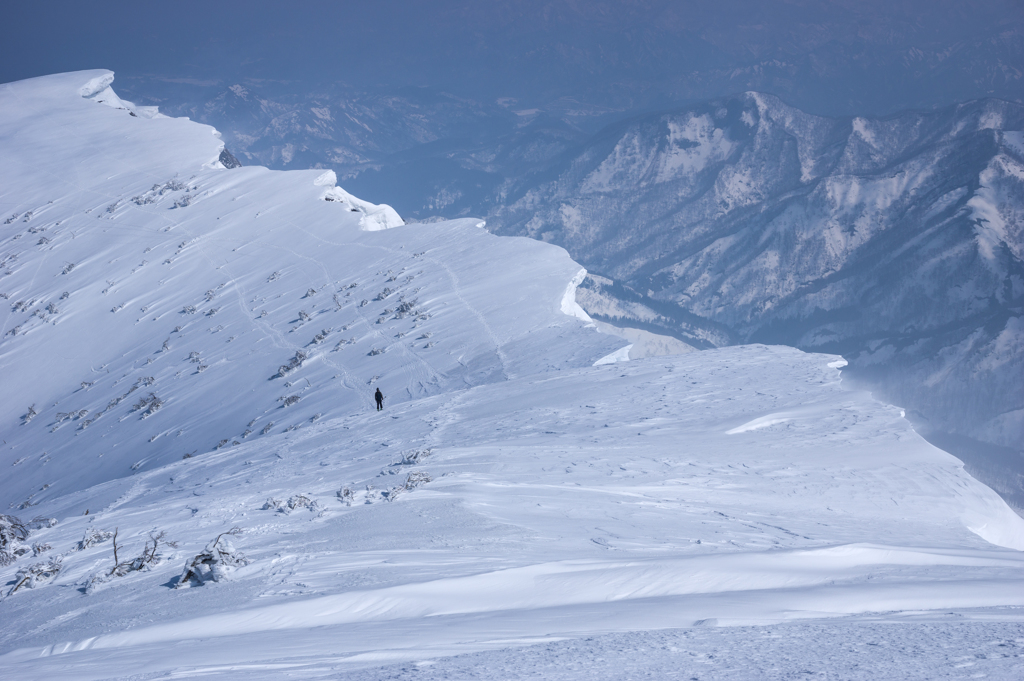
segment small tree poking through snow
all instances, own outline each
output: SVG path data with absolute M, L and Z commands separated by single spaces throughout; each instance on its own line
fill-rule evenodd
M 159 564 L 162 558 L 160 551 L 161 545 L 177 549 L 178 543 L 166 539 L 166 533 L 162 531 L 158 533 L 151 532 L 141 554 L 132 559 L 122 560 L 119 553 L 123 547 L 117 541 L 117 529 L 111 538 L 112 542 L 114 565 L 109 570 L 105 569 L 90 576 L 86 583 L 86 595 L 94 592 L 98 586 L 115 578 L 124 576 L 132 572 L 146 571 Z
M 44 563 L 39 563 L 19 569 L 15 576 L 14 584 L 5 596 L 9 597 L 22 588 L 33 588 L 53 580 L 60 572 L 62 568 L 62 556 L 57 556 Z
M 205 549 L 187 562 L 175 588 L 188 587 L 194 585 L 202 585 L 209 581 L 220 581 L 236 568 L 247 565 L 250 561 L 235 548 L 230 538 L 241 534 L 241 528 L 235 527 L 230 530 L 219 535 L 207 545 Z

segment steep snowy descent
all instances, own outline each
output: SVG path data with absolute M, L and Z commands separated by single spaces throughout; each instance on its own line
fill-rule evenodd
M 567 283 L 581 272 L 562 250 L 526 240 L 494 238 L 471 220 L 404 227 L 392 209 L 358 200 L 334 185 L 334 174 L 320 171 L 272 172 L 258 166 L 223 170 L 217 160 L 223 145 L 214 130 L 179 118 L 128 116 L 132 106 L 111 95 L 109 72 L 81 72 L 10 84 L 0 87 L 0 120 L 4 149 L 0 294 L 6 304 L 0 329 L 0 363 L 6 388 L 0 398 L 0 428 L 6 441 L 4 463 L 19 473 L 0 482 L 7 503 L 24 507 L 83 486 L 367 407 L 375 386 L 381 386 L 390 404 L 443 391 L 550 369 L 589 365 L 627 344 L 563 313 Z M 85 476 L 73 463 L 91 461 Z M 130 450 L 130 462 L 111 454 Z

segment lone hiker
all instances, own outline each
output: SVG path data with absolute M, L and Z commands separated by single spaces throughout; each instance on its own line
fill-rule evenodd
M 374 395 L 375 401 L 376 399 L 377 410 L 380 411 L 383 409 L 383 402 L 384 396 L 378 387 Z

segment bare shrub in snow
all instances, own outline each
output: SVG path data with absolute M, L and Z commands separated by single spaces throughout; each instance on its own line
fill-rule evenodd
M 410 314 L 415 314 L 415 305 L 417 301 L 403 301 L 396 309 L 396 319 L 403 319 Z
M 420 462 L 424 458 L 428 456 L 432 453 L 432 449 L 428 449 L 422 450 L 413 450 L 404 454 L 403 457 L 399 463 L 402 465 L 412 465 Z
M 187 305 L 181 310 L 181 314 L 191 315 L 197 313 L 197 308 L 192 305 Z
M 144 419 L 152 415 L 162 407 L 164 403 L 162 399 L 156 396 L 154 393 L 150 392 L 148 396 L 140 398 L 138 402 L 132 407 L 132 411 L 142 411 L 141 418 Z
M 52 550 L 52 546 L 47 543 L 36 543 L 32 545 L 32 550 L 33 556 L 37 556 L 48 551 Z
M 402 467 L 421 463 L 423 459 L 430 455 L 432 451 L 430 448 L 425 450 L 412 450 L 403 454 L 401 459 L 381 471 L 381 475 L 394 475 L 402 472 Z
M 409 490 L 413 489 L 418 486 L 432 481 L 432 477 L 427 473 L 423 471 L 415 471 L 410 473 L 404 486 L 404 489 Z
M 298 314 L 299 319 L 302 321 L 308 321 L 312 318 L 311 317 L 305 310 L 300 310 Z
M 368 353 L 368 356 L 375 356 L 379 355 L 384 354 L 386 350 L 381 348 L 375 348 L 377 347 L 370 349 L 372 350 Z
M 83 418 L 88 414 L 88 410 L 81 410 L 64 413 L 60 412 L 56 413 L 55 418 L 55 423 L 60 424 L 69 420 L 77 420 Z
M 303 298 L 311 298 L 316 295 L 316 290 L 312 288 L 309 288 Z
M 339 350 L 346 345 L 355 344 L 355 338 L 346 339 L 342 338 L 335 346 L 331 352 L 335 352 Z
M 39 563 L 19 569 L 15 576 L 14 584 L 5 596 L 9 597 L 22 588 L 33 588 L 52 581 L 60 572 L 62 568 L 62 556 L 56 556 L 43 563 Z
M 76 265 L 73 263 L 65 263 L 62 269 L 62 274 L 66 275 L 71 273 L 75 269 Z
M 432 477 L 428 473 L 421 471 L 414 471 L 409 474 L 404 484 L 381 493 L 390 502 L 394 501 L 398 496 L 412 490 L 421 485 L 432 481 Z
M 302 493 L 291 496 L 286 503 L 273 497 L 267 500 L 262 508 L 264 510 L 273 510 L 280 513 L 289 514 L 293 511 L 305 508 L 312 512 L 318 512 L 322 510 L 322 506 L 315 500 Z
M 35 411 L 35 406 L 33 403 L 27 410 L 26 414 L 22 415 L 21 419 L 23 424 L 27 424 L 34 418 L 39 414 Z
M 229 575 L 235 568 L 246 565 L 251 562 L 235 548 L 229 537 L 241 535 L 241 529 L 237 527 L 219 535 L 206 546 L 204 550 L 186 562 L 185 566 L 175 588 L 189 587 L 193 585 L 202 585 L 209 581 L 217 582 Z
M 155 191 L 162 195 L 171 191 L 180 191 L 186 189 L 186 185 L 179 181 L 174 179 L 172 179 L 165 183 L 164 185 L 154 184 L 151 191 Z
M 29 550 L 21 545 L 26 540 L 30 530 L 15 516 L 0 514 L 0 566 L 8 565 Z
M 97 545 L 113 538 L 115 533 L 103 530 L 98 530 L 94 528 L 88 528 L 85 533 L 82 540 L 79 541 L 75 549 L 79 551 L 84 550 L 92 546 Z
M 314 336 L 310 344 L 311 345 L 318 345 L 324 342 L 330 333 L 331 333 L 332 329 L 325 329 Z
M 298 494 L 291 497 L 288 501 L 286 507 L 291 511 L 297 510 L 303 508 L 310 510 L 312 513 L 320 510 L 320 504 L 316 501 L 303 494 Z
M 379 293 L 378 293 L 374 300 L 379 301 L 384 300 L 394 292 L 390 288 L 386 287 Z
M 351 506 L 353 501 L 354 497 L 352 490 L 348 487 L 345 487 L 337 492 L 336 495 L 341 503 L 343 503 L 347 506 Z
M 279 366 L 279 372 L 271 378 L 282 378 L 303 365 L 302 364 L 307 358 L 307 354 L 299 349 L 287 364 Z
M 95 573 L 86 580 L 86 594 L 92 594 L 99 585 L 118 577 L 122 577 L 132 572 L 145 571 L 160 563 L 162 556 L 160 552 L 161 545 L 177 549 L 177 542 L 166 540 L 166 532 L 150 533 L 142 552 L 139 556 L 126 560 L 120 560 L 119 552 L 123 547 L 117 543 L 117 530 L 115 530 L 112 540 L 112 545 L 114 556 L 114 565 L 109 571 L 105 570 Z
M 265 435 L 269 433 L 273 427 L 275 423 L 271 421 L 267 423 L 263 429 L 261 430 L 261 434 Z
M 288 407 L 293 405 L 300 401 L 300 397 L 297 395 L 286 396 L 278 399 L 282 402 L 282 407 Z

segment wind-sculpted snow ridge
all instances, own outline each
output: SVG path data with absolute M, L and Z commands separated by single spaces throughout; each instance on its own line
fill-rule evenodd
M 0 666 L 15 679 L 96 679 L 133 674 L 314 678 L 384 664 L 503 649 L 570 638 L 600 651 L 599 633 L 634 632 L 636 641 L 705 636 L 699 632 L 651 632 L 673 628 L 761 625 L 788 650 L 805 631 L 820 630 L 839 641 L 844 626 L 859 640 L 865 622 L 887 623 L 890 644 L 925 636 L 900 624 L 934 620 L 944 654 L 928 664 L 952 667 L 977 653 L 979 631 L 1011 643 L 1011 648 L 986 651 L 1019 655 L 1020 607 L 1024 605 L 1024 523 L 993 492 L 965 474 L 959 461 L 921 440 L 897 410 L 840 386 L 837 358 L 782 347 L 748 346 L 521 377 L 323 421 L 44 501 L 33 511 L 61 519 L 28 537 L 64 557 L 59 574 L 1 600 Z M 810 667 L 835 672 L 878 663 L 877 651 L 868 646 L 825 661 L 813 650 L 783 659 L 765 647 L 761 661 L 793 674 Z M 150 567 L 100 582 L 93 576 L 113 566 L 110 534 L 116 527 L 124 553 L 136 554 L 158 529 L 179 547 L 162 547 Z M 205 582 L 180 584 L 181 571 L 231 531 L 230 551 Z M 715 638 L 727 647 L 749 639 L 749 628 Z M 522 658 L 542 668 L 549 648 L 540 646 Z M 613 673 L 623 653 L 605 648 L 607 667 Z M 21 559 L 0 572 L 0 583 L 9 581 Z M 828 619 L 786 629 L 785 622 Z
M 609 128 L 542 180 L 527 180 L 506 191 L 510 200 L 488 219 L 492 229 L 503 234 L 523 234 L 562 245 L 588 269 L 614 281 L 615 288 L 590 280 L 588 295 L 596 318 L 615 323 L 643 322 L 704 346 L 759 341 L 842 354 L 850 360 L 850 375 L 866 379 L 889 400 L 921 412 L 935 427 L 1018 448 L 1024 434 L 1024 173 L 1024 107 L 999 100 L 977 101 L 929 113 L 910 112 L 883 119 L 830 119 L 803 113 L 766 94 L 749 93 L 680 110 L 639 118 Z
M 369 408 L 375 387 L 381 387 L 389 404 L 520 375 L 590 365 L 626 344 L 564 313 L 566 288 L 581 270 L 561 249 L 526 240 L 493 237 L 471 220 L 404 227 L 395 210 L 357 199 L 335 185 L 334 173 L 317 171 L 273 172 L 256 166 L 226 170 L 218 160 L 224 145 L 214 129 L 182 119 L 138 115 L 112 92 L 110 71 L 89 71 L 0 85 L 0 131 L 5 159 L 0 170 L 0 301 L 3 305 L 0 332 L 0 431 L 6 443 L 0 456 L 0 499 L 22 514 L 45 500 L 106 481 Z M 75 512 L 108 504 L 93 498 Z

